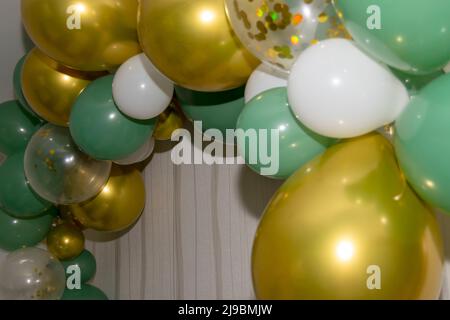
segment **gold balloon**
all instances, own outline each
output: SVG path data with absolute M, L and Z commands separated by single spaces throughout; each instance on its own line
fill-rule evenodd
M 91 71 L 99 71 L 115 69 L 129 58 L 141 52 L 137 34 L 137 16 L 138 0 L 22 0 L 22 19 L 26 30 L 33 41 L 46 55 L 63 64 L 78 70 Z
M 56 125 L 63 126 L 68 126 L 69 119 L 71 110 L 74 103 L 80 94 L 91 81 L 104 73 L 88 73 L 72 70 L 59 64 L 35 48 L 27 56 L 24 63 L 22 73 L 22 81 L 23 93 L 28 103 L 35 113 L 45 120 Z
M 284 184 L 269 204 L 258 230 L 253 249 L 253 277 L 257 297 L 261 299 L 436 299 L 439 295 L 443 265 L 443 252 L 441 235 L 434 214 L 416 195 L 409 187 L 397 164 L 393 149 L 386 139 L 376 133 L 336 145 L 301 169 Z
M 236 37 L 228 23 L 223 0 L 141 0 L 139 15 L 138 30 L 143 50 L 157 68 L 174 82 L 183 87 L 199 91 L 223 91 L 239 87 L 245 83 L 254 69 L 258 66 L 259 62 L 243 46 Z
M 80 204 L 64 207 L 63 212 L 68 212 L 85 227 L 99 231 L 104 231 L 115 232 L 124 230 L 134 224 L 140 216 L 145 206 L 146 197 L 145 186 L 140 173 L 137 169 L 130 167 L 121 167 L 114 165 L 111 172 L 111 176 L 107 184 L 99 195 L 90 201 Z
M 178 129 L 183 128 L 184 123 L 184 119 L 182 113 L 179 109 L 175 102 L 172 102 L 168 108 L 159 116 L 157 124 L 153 135 L 156 140 L 161 141 L 166 141 L 170 140 L 173 132 Z
M 49 233 L 47 237 L 47 245 L 48 249 L 57 259 L 62 260 L 69 260 L 77 257 L 83 252 L 85 243 L 85 239 L 82 231 L 74 225 L 67 222 L 63 222 L 52 229 Z

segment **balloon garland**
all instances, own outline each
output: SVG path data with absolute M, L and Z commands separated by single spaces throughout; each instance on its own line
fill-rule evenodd
M 432 6 L 422 0 L 274 0 L 78 0 L 21 0 L 23 26 L 37 47 L 18 61 L 13 78 L 16 100 L 0 104 L 0 152 L 5 158 L 0 165 L 0 248 L 12 252 L 0 264 L 0 296 L 11 299 L 108 299 L 104 293 L 90 284 L 96 273 L 96 259 L 85 247 L 84 229 L 102 232 L 124 232 L 135 224 L 145 208 L 146 186 L 136 165 L 150 158 L 156 143 L 170 139 L 177 129 L 182 129 L 186 118 L 199 124 L 207 137 L 213 131 L 224 136 L 230 129 L 243 135 L 235 141 L 247 165 L 254 171 L 274 179 L 288 179 L 271 200 L 260 223 L 253 248 L 252 269 L 256 296 L 260 299 L 436 299 L 439 294 L 443 264 L 443 246 L 433 207 L 450 213 L 450 202 L 445 192 L 450 188 L 449 167 L 450 77 L 441 70 L 450 62 L 449 1 L 439 0 Z M 264 148 L 277 156 L 277 171 L 268 173 Z M 44 240 L 48 250 L 36 247 Z M 277 134 L 271 137 L 260 134 L 269 132 Z

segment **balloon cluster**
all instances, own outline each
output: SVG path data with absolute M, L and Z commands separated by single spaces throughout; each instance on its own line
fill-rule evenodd
M 106 295 L 88 283 L 95 274 L 95 259 L 84 247 L 84 228 L 104 232 L 124 231 L 134 225 L 144 209 L 146 196 L 143 179 L 135 165 L 150 158 L 156 141 L 167 140 L 184 124 L 183 112 L 187 119 L 202 122 L 202 130 L 257 132 L 277 132 L 275 140 L 256 132 L 252 139 L 237 139 L 237 147 L 251 169 L 262 174 L 267 162 L 260 149 L 264 146 L 278 157 L 279 170 L 268 177 L 287 180 L 269 204 L 259 226 L 253 250 L 253 280 L 258 299 L 429 299 L 438 297 L 443 263 L 442 240 L 432 208 L 450 212 L 450 201 L 445 192 L 450 188 L 450 144 L 446 138 L 450 133 L 450 79 L 442 70 L 450 60 L 450 2 L 438 0 L 432 6 L 422 0 L 259 0 L 78 0 L 21 0 L 23 25 L 36 47 L 18 62 L 13 79 L 17 100 L 0 105 L 0 152 L 7 157 L 0 167 L 0 248 L 12 251 L 0 269 L 0 294 L 16 299 L 103 299 Z M 71 290 L 67 284 L 73 279 L 66 273 L 75 268 L 81 270 L 80 290 Z M 46 238 L 48 251 L 32 248 Z

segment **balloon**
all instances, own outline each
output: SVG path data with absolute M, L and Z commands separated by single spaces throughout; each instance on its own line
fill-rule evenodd
M 75 289 L 73 290 L 66 289 L 62 298 L 62 300 L 108 300 L 108 299 L 105 293 L 96 287 L 88 284 L 83 284 L 80 290 Z
M 0 295 L 9 300 L 57 300 L 62 297 L 66 283 L 64 269 L 60 262 L 53 257 L 46 251 L 36 248 L 25 248 L 14 252 L 8 255 L 6 259 L 0 266 Z
M 258 299 L 402 299 L 435 299 L 439 296 L 443 266 L 443 248 L 439 227 L 433 213 L 411 190 L 398 167 L 391 145 L 379 134 L 372 134 L 336 145 L 301 169 L 288 180 L 275 195 L 268 207 L 259 226 L 253 249 L 252 269 L 256 294 Z
M 0 248 L 7 251 L 13 251 L 25 247 L 32 247 L 44 240 L 51 228 L 54 219 L 57 215 L 57 210 L 52 206 L 45 214 L 39 217 L 30 219 L 20 219 L 11 217 L 0 208 Z
M 28 142 L 34 133 L 40 126 L 40 121 L 24 111 L 17 101 L 10 101 L 0 104 L 0 152 L 9 155 L 24 150 Z
M 28 34 L 36 45 L 47 55 L 60 63 L 79 70 L 90 71 L 98 71 L 115 69 L 129 58 L 139 53 L 140 49 L 136 30 L 138 1 L 134 0 L 79 0 L 75 1 L 69 0 L 22 0 L 21 10 L 23 23 Z
M 81 152 L 76 146 L 71 137 L 68 129 L 49 124 L 47 124 L 40 129 L 32 138 L 26 150 L 25 157 L 25 173 L 30 185 L 37 194 L 51 202 L 57 204 L 71 204 L 85 201 L 97 195 L 102 189 L 108 180 L 111 166 L 111 162 L 95 160 Z
M 113 95 L 115 102 L 122 113 L 132 118 L 143 120 L 154 118 L 161 114 L 169 105 L 172 99 L 174 91 L 174 87 L 173 83 L 157 71 L 153 65 L 143 53 L 131 58 L 121 66 L 114 77 L 113 86 Z
M 76 102 L 73 108 L 70 120 L 70 130 L 74 140 L 83 151 L 94 158 L 104 160 L 116 160 L 126 158 L 139 150 L 152 134 L 156 123 L 156 119 L 141 121 L 131 119 L 122 114 L 114 103 L 112 95 L 112 88 L 113 76 L 105 76 L 94 81 L 85 89 Z
M 450 120 L 450 94 L 448 89 L 450 85 L 450 73 L 436 80 L 422 90 L 411 102 L 397 121 L 395 127 L 396 134 L 395 139 L 395 147 L 400 164 L 408 180 L 418 194 L 426 201 L 432 205 L 450 213 L 450 199 L 447 194 L 450 187 L 450 172 L 447 167 L 450 162 L 450 142 L 448 138 L 450 131 L 448 124 Z
M 73 259 L 77 257 L 84 251 L 85 239 L 83 232 L 74 225 L 67 222 L 63 222 L 55 227 L 48 233 L 47 240 L 47 245 L 48 249 L 57 259 L 62 260 L 69 260 Z
M 23 151 L 8 157 L 4 163 L 0 167 L 0 207 L 9 214 L 18 218 L 33 218 L 41 215 L 53 205 L 37 195 L 27 181 L 24 171 L 24 155 Z
M 93 79 L 102 73 L 92 73 L 90 74 L 72 70 L 59 64 L 46 56 L 37 49 L 33 49 L 27 56 L 23 66 L 22 77 L 22 85 L 23 93 L 29 105 L 35 113 L 43 119 L 51 123 L 62 126 L 68 126 L 68 123 L 71 109 L 78 96 Z
M 84 284 L 90 281 L 94 278 L 96 271 L 97 267 L 95 258 L 91 252 L 85 249 L 80 255 L 70 260 L 63 261 L 62 263 L 66 271 L 66 275 L 68 275 L 67 271 L 69 267 L 74 266 L 80 267 L 81 275 L 81 283 Z
M 114 161 L 116 164 L 125 166 L 128 165 L 136 164 L 144 161 L 149 158 L 152 154 L 154 150 L 155 146 L 155 140 L 152 136 L 139 150 L 130 156 L 121 160 L 118 160 Z
M 245 155 L 246 163 L 257 173 L 262 174 L 267 166 L 263 161 L 260 155 L 261 150 L 261 145 L 265 145 L 272 155 L 276 154 L 279 162 L 279 167 L 276 173 L 267 176 L 278 179 L 286 179 L 305 164 L 323 152 L 336 141 L 332 139 L 323 137 L 312 132 L 296 120 L 290 109 L 287 99 L 287 92 L 286 88 L 276 88 L 264 92 L 247 104 L 240 116 L 237 122 L 237 128 L 245 131 L 250 130 L 256 130 L 257 143 L 246 139 L 243 141 L 238 140 L 238 147 L 242 155 Z M 277 147 L 272 144 L 272 134 L 271 130 L 278 130 L 279 137 L 276 141 Z M 267 134 L 265 138 L 261 135 L 261 130 L 266 130 Z M 262 151 L 265 156 L 267 151 Z
M 179 87 L 175 87 L 176 93 L 182 110 L 187 118 L 193 121 L 202 121 L 202 127 L 203 131 L 211 129 L 218 129 L 225 135 L 227 129 L 236 129 L 236 122 L 245 105 L 244 96 L 244 87 L 224 92 L 212 93 L 199 92 L 193 91 Z
M 289 101 L 294 112 L 302 123 L 315 132 L 322 135 L 337 138 L 350 138 L 366 134 L 394 121 L 405 108 L 409 100 L 408 92 L 404 85 L 382 65 L 374 61 L 357 48 L 352 41 L 340 39 L 325 40 L 319 44 L 308 49 L 302 54 L 292 69 L 288 87 Z
M 131 167 L 125 167 L 113 166 L 110 179 L 99 195 L 93 199 L 84 203 L 65 207 L 61 210 L 68 212 L 84 226 L 88 228 L 100 231 L 118 232 L 126 229 L 131 226 L 138 220 L 144 209 L 146 200 L 146 195 L 144 182 L 139 171 Z
M 450 21 L 448 17 L 450 13 L 450 2 L 446 0 L 437 0 L 430 2 L 419 0 L 334 0 L 335 6 L 339 11 L 348 30 L 358 44 L 368 53 L 392 67 L 409 73 L 420 74 L 426 74 L 435 72 L 444 67 L 450 60 L 450 33 L 445 31 L 450 29 Z
M 158 120 L 153 136 L 156 140 L 161 141 L 166 141 L 171 140 L 172 134 L 177 130 L 183 128 L 184 122 L 184 118 L 180 108 L 174 100 L 167 109 L 158 117 Z
M 267 90 L 275 88 L 286 87 L 288 86 L 287 76 L 279 72 L 278 72 L 264 64 L 261 64 L 252 74 L 249 79 L 246 86 L 245 93 L 245 102 L 247 103 L 255 97 Z
M 141 44 L 145 53 L 156 67 L 166 76 L 180 86 L 197 91 L 223 91 L 243 86 L 253 70 L 258 64 L 258 60 L 251 55 L 240 43 L 229 26 L 223 6 L 223 0 L 174 0 L 170 1 L 162 0 L 141 0 L 138 28 Z
M 24 55 L 19 61 L 16 66 L 14 70 L 13 83 L 14 91 L 16 99 L 20 102 L 20 106 L 28 113 L 32 116 L 35 117 L 41 122 L 42 120 L 38 118 L 38 117 L 31 108 L 26 100 L 24 94 L 23 96 L 22 83 L 22 72 L 24 63 L 27 56 L 28 55 Z
M 295 60 L 303 50 L 321 40 L 338 37 L 349 37 L 329 0 L 317 0 L 313 1 L 301 0 L 279 0 L 275 1 L 259 0 L 250 1 L 226 0 L 227 13 L 234 30 L 245 45 L 255 56 L 277 68 L 286 71 L 290 70 Z
M 408 90 L 411 97 L 412 96 L 416 96 L 419 92 L 422 89 L 434 80 L 445 74 L 444 70 L 440 70 L 434 73 L 426 75 L 418 75 L 408 74 L 401 71 L 394 69 L 390 70 L 396 75 L 398 79 L 402 81 Z

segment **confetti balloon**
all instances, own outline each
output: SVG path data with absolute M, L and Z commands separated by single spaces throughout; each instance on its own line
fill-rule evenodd
M 61 263 L 57 260 L 47 251 L 36 248 L 24 248 L 7 255 L 6 259 L 0 266 L 0 295 L 3 299 L 12 300 L 57 300 L 61 298 L 64 292 L 66 281 L 65 272 Z
M 272 1 L 262 0 L 226 0 L 227 13 L 234 30 L 240 39 L 255 56 L 264 61 L 285 71 L 289 71 L 296 59 L 304 49 L 324 39 L 338 37 L 349 37 L 329 0 L 276 0 Z
M 69 129 L 48 124 L 40 129 L 33 137 L 28 145 L 25 155 L 25 173 L 30 185 L 36 193 L 46 200 L 56 204 L 71 204 L 85 201 L 93 197 L 99 193 L 108 180 L 111 166 L 111 162 L 107 161 L 99 161 L 91 158 L 79 150 L 71 138 Z

